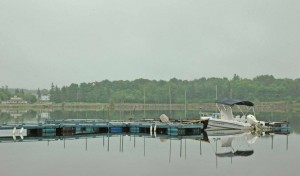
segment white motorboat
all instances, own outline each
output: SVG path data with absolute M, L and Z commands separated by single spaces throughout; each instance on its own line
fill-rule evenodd
M 255 117 L 254 106 L 253 102 L 241 100 L 227 99 L 222 99 L 224 100 L 220 100 L 216 101 L 216 105 L 218 109 L 220 112 L 219 114 L 215 114 L 209 117 L 208 127 L 207 130 L 213 130 L 232 129 L 247 130 L 251 130 L 258 124 L 259 124 Z M 235 106 L 237 106 L 240 111 L 239 115 L 234 116 L 233 112 L 233 109 L 231 109 Z M 245 106 L 247 111 L 248 112 L 243 112 L 242 108 L 239 106 Z M 251 109 L 253 113 L 253 114 L 248 113 Z

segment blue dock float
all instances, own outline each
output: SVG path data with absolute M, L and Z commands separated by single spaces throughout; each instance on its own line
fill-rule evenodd
M 173 122 L 165 123 L 158 121 L 116 121 L 94 120 L 81 120 L 75 119 L 77 120 L 68 119 L 70 120 L 47 120 L 43 123 L 28 123 L 10 124 L 6 124 L 0 125 L 0 130 L 11 130 L 14 136 L 17 130 L 20 134 L 24 129 L 27 136 L 61 136 L 76 135 L 87 134 L 110 133 L 138 133 L 155 134 L 175 136 L 192 135 L 199 135 L 203 129 L 205 125 L 201 122 L 193 123 L 187 123 Z

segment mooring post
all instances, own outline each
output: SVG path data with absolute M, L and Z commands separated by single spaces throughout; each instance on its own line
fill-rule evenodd
M 22 134 L 24 129 L 22 125 L 21 131 L 20 129 L 19 134 L 21 135 Z
M 16 131 L 16 126 L 14 126 L 12 133 L 14 136 Z

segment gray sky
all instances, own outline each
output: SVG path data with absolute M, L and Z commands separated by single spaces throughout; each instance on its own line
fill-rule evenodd
M 232 78 L 235 73 L 244 78 L 252 78 L 258 75 L 271 74 L 278 78 L 300 78 L 300 0 L 294 0 L 131 0 L 0 0 L 0 86 L 6 85 L 10 87 L 29 88 L 50 88 L 51 81 L 60 86 L 76 83 L 108 80 L 132 80 L 140 78 L 162 80 L 168 80 L 172 78 L 191 80 L 203 77 L 225 77 Z

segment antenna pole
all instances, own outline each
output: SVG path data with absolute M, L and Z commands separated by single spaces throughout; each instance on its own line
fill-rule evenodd
M 187 107 L 186 94 L 186 87 L 185 90 L 185 120 L 186 118 L 187 111 Z M 181 115 L 180 117 L 180 122 L 181 120 Z
M 169 100 L 170 106 L 169 104 L 170 114 L 170 118 L 171 116 L 172 106 L 171 105 L 172 101 L 171 100 L 171 89 L 169 85 Z
M 146 103 L 145 96 L 145 86 L 144 89 L 144 120 L 145 118 L 145 101 Z
M 218 98 L 218 86 L 216 84 L 216 96 L 215 100 L 219 99 Z

